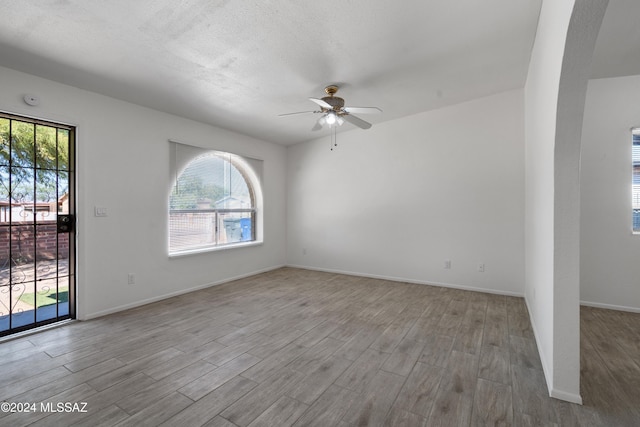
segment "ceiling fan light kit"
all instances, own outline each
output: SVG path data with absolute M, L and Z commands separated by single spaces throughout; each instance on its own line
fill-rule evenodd
M 311 130 L 316 131 L 322 129 L 325 124 L 330 128 L 333 128 L 332 140 L 334 140 L 332 147 L 336 145 L 335 140 L 336 127 L 341 125 L 346 121 L 362 129 L 369 129 L 373 125 L 358 117 L 353 115 L 353 113 L 364 114 L 378 114 L 383 111 L 377 107 L 345 107 L 345 103 L 344 99 L 335 95 L 340 88 L 336 85 L 330 85 L 324 88 L 327 96 L 320 98 L 310 98 L 308 99 L 319 106 L 321 110 L 299 112 L 282 114 L 279 116 L 285 116 L 310 113 L 318 114 L 322 115 L 316 122 Z

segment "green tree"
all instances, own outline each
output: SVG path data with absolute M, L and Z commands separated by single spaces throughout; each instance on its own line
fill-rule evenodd
M 190 173 L 188 168 L 179 178 L 177 184 L 173 187 L 170 199 L 170 209 L 196 209 L 200 200 L 208 199 L 213 203 L 224 196 L 224 190 L 221 186 L 214 184 L 205 184 L 202 177 L 196 173 Z
M 49 201 L 57 199 L 61 194 L 57 194 L 57 188 L 62 187 L 62 192 L 67 189 L 66 180 L 66 172 L 60 172 L 68 169 L 68 156 L 69 130 L 4 118 L 0 118 L 0 199 L 10 199 L 14 202 Z M 8 182 L 11 174 L 11 183 Z

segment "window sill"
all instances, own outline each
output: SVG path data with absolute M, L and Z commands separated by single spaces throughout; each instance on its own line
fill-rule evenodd
M 179 252 L 169 253 L 169 258 L 177 258 L 192 255 L 202 254 L 205 253 L 223 251 L 241 248 L 259 246 L 263 245 L 263 241 L 252 241 L 248 242 L 244 242 L 217 246 L 186 250 Z

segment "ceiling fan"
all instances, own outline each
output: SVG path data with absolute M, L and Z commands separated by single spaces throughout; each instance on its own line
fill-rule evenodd
M 353 115 L 353 113 L 362 114 L 378 114 L 383 111 L 376 107 L 345 107 L 343 98 L 335 96 L 339 88 L 337 85 L 330 85 L 325 88 L 326 97 L 320 98 L 309 98 L 309 100 L 317 104 L 321 110 L 311 111 L 306 111 L 282 114 L 278 116 L 285 116 L 311 113 L 322 114 L 312 129 L 314 131 L 320 130 L 326 124 L 330 127 L 336 124 L 340 126 L 346 121 L 354 125 L 363 129 L 369 129 L 373 125 Z

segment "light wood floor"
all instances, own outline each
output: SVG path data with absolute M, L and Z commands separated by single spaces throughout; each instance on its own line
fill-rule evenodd
M 87 322 L 78 322 L 0 344 L 0 400 L 10 402 L 85 402 L 87 413 L 49 413 L 37 412 L 0 414 L 0 425 L 13 426 L 121 425 L 220 426 L 439 426 L 640 426 L 640 315 L 587 308 L 582 309 L 582 380 L 584 407 L 549 398 L 524 300 L 517 298 L 285 268 Z

